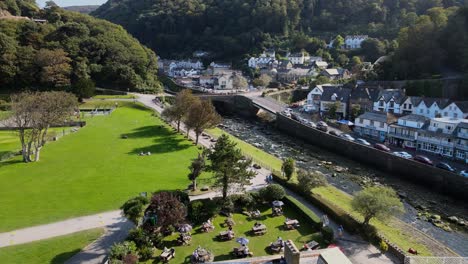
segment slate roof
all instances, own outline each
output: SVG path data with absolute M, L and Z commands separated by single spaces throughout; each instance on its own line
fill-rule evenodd
M 436 102 L 440 109 L 442 109 L 446 107 L 446 106 L 450 104 L 450 100 L 449 99 L 441 98 L 424 98 L 421 100 L 425 103 L 426 107 L 430 107 L 431 106 Z
M 375 121 L 382 122 L 386 123 L 387 121 L 387 113 L 385 112 L 377 112 L 373 111 L 371 112 L 367 112 L 357 117 L 360 119 L 372 120 Z
M 468 113 L 468 101 L 458 101 L 460 102 L 455 102 L 455 103 L 460 109 L 463 113 Z
M 331 86 L 333 87 L 326 87 L 323 92 L 321 98 L 322 101 L 332 101 L 332 95 L 335 94 L 337 95 L 337 100 L 339 100 L 342 102 L 348 102 L 349 99 L 351 94 L 351 89 L 347 88 L 339 87 L 335 87 Z
M 366 100 L 375 101 L 381 89 L 380 89 L 377 87 L 372 87 L 358 86 L 352 91 L 351 96 L 351 100 L 361 100 L 359 99 Z
M 412 114 L 411 114 L 398 118 L 401 120 L 411 121 L 418 122 L 425 122 L 430 120 L 430 119 L 424 116 L 420 115 Z
M 403 97 L 404 97 L 404 93 L 403 90 L 397 89 L 384 89 L 386 90 L 381 90 L 378 95 L 377 100 L 383 99 L 386 102 L 388 102 L 393 98 L 395 102 L 400 102 Z

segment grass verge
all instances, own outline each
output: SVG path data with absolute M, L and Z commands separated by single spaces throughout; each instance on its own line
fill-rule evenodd
M 54 238 L 18 245 L 0 248 L 0 258 L 2 263 L 17 263 L 40 264 L 48 263 L 53 264 L 61 264 L 79 252 L 85 247 L 97 239 L 103 234 L 104 230 L 100 228 L 97 228 Z

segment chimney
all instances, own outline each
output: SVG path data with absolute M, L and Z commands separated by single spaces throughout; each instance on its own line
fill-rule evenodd
M 284 256 L 287 264 L 299 264 L 300 262 L 300 252 L 295 245 L 291 240 L 287 240 L 285 243 Z

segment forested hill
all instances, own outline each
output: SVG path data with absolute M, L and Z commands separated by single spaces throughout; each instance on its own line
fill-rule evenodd
M 222 53 L 225 56 L 243 54 L 254 48 L 275 44 L 277 40 L 300 32 L 310 35 L 319 35 L 326 39 L 337 33 L 344 34 L 368 34 L 375 37 L 395 38 L 401 28 L 413 24 L 419 15 L 424 14 L 429 8 L 462 5 L 463 0 L 151 0 L 110 0 L 91 14 L 123 26 L 138 39 L 164 56 L 187 53 L 196 49 L 204 49 Z
M 85 14 L 88 14 L 96 10 L 99 6 L 100 5 L 86 5 L 82 6 L 70 6 L 64 7 L 65 10 L 77 12 Z
M 0 21 L 0 90 L 43 89 L 82 89 L 83 84 L 89 84 L 92 80 L 97 86 L 115 89 L 148 90 L 154 90 L 159 88 L 159 83 L 156 78 L 157 72 L 157 59 L 155 53 L 141 44 L 121 27 L 110 22 L 74 12 L 64 10 L 55 5 L 49 6 L 42 10 L 37 7 L 33 0 L 9 0 L 0 2 L 0 9 L 6 10 L 17 17 L 4 16 Z

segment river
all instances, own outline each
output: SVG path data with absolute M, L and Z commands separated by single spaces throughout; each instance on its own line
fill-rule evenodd
M 246 119 L 234 116 L 225 116 L 223 121 L 224 129 L 233 135 L 249 143 L 254 144 L 265 151 L 282 159 L 286 157 L 293 157 L 296 161 L 298 167 L 308 170 L 318 170 L 325 174 L 329 183 L 346 192 L 351 194 L 361 189 L 363 184 L 381 184 L 393 187 L 403 199 L 406 211 L 403 215 L 399 216 L 400 219 L 420 230 L 444 244 L 462 256 L 468 256 L 468 236 L 467 229 L 454 224 L 449 226 L 454 230 L 450 233 L 426 221 L 419 219 L 418 212 L 425 208 L 432 214 L 438 214 L 446 217 L 453 216 L 464 219 L 468 219 L 468 207 L 465 203 L 443 195 L 437 194 L 426 188 L 407 182 L 371 167 L 353 161 L 302 141 L 284 134 L 276 130 L 273 123 L 262 122 L 256 119 Z M 331 162 L 335 165 L 348 169 L 347 172 L 338 173 L 333 166 L 324 166 L 319 163 L 324 161 Z

